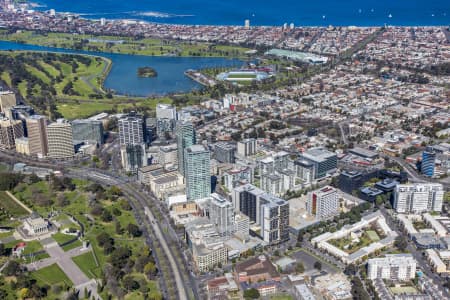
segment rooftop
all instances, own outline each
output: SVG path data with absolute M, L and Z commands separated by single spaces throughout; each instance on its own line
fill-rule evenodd
M 335 153 L 327 150 L 327 149 L 320 147 L 318 148 L 313 148 L 309 149 L 302 154 L 302 156 L 308 159 L 319 162 L 322 162 L 336 155 Z

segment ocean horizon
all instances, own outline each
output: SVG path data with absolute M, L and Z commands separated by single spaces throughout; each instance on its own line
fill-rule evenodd
M 327 0 L 318 1 L 286 0 L 282 2 L 271 0 L 262 1 L 252 0 L 243 1 L 231 0 L 226 1 L 184 0 L 161 1 L 151 0 L 130 0 L 126 1 L 112 0 L 84 0 L 72 1 L 50 0 L 31 0 L 35 9 L 43 11 L 53 9 L 59 12 L 69 12 L 78 14 L 82 17 L 92 19 L 128 19 L 171 24 L 202 25 L 243 25 L 246 19 L 250 20 L 250 25 L 265 26 L 279 26 L 292 23 L 296 26 L 381 26 L 385 25 L 402 26 L 450 26 L 450 1 L 435 0 L 423 1 L 411 0 L 381 1 L 367 0 L 369 1 L 343 0 L 339 1 Z

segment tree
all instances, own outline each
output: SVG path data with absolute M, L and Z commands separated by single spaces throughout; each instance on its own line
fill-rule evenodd
M 3 273 L 4 274 L 7 276 L 15 276 L 21 272 L 20 264 L 17 261 L 13 260 L 14 261 L 10 261 L 6 267 L 4 268 Z
M 111 186 L 110 191 L 111 195 L 116 196 L 121 196 L 123 195 L 122 191 L 119 187 L 115 186 Z
M 303 273 L 305 270 L 305 268 L 302 262 L 298 262 L 300 263 L 297 263 L 295 269 L 297 273 Z
M 99 204 L 95 203 L 92 208 L 91 210 L 91 214 L 95 216 L 99 216 L 102 215 L 103 211 L 103 209 Z
M 400 251 L 404 251 L 407 247 L 408 246 L 408 242 L 406 238 L 403 236 L 398 236 L 395 241 L 394 244 L 394 246 L 398 248 Z
M 317 261 L 314 263 L 314 268 L 320 271 L 322 269 L 322 265 L 321 262 Z
M 134 237 L 138 237 L 142 235 L 142 232 L 137 225 L 131 223 L 127 225 L 127 230 L 130 235 Z
M 112 215 L 109 210 L 105 209 L 105 211 L 104 209 L 101 217 L 102 221 L 107 222 L 111 222 L 112 220 Z
M 382 196 L 381 195 L 377 195 L 379 196 L 376 196 L 375 202 L 378 207 L 382 205 L 384 202 L 384 200 Z
M 111 237 L 108 233 L 104 232 L 101 232 L 96 238 L 98 243 L 100 247 L 102 247 L 108 242 L 113 239 Z
M 111 264 L 115 267 L 121 268 L 125 266 L 127 263 L 131 255 L 131 250 L 125 247 L 119 247 L 113 251 L 109 259 Z
M 144 270 L 144 272 L 147 276 L 152 277 L 150 276 L 155 276 L 157 272 L 157 269 L 154 263 L 153 262 L 149 262 L 145 265 Z
M 23 179 L 23 175 L 19 174 L 6 172 L 2 172 L 1 174 L 0 172 L 0 190 L 11 190 L 15 188 Z
M 64 193 L 60 193 L 60 195 L 59 193 L 56 199 L 56 205 L 60 207 L 64 207 L 70 204 L 70 202 L 69 201 Z
M 244 291 L 244 298 L 247 299 L 258 299 L 260 296 L 260 294 L 258 290 L 254 288 L 252 288 Z
M 117 220 L 115 220 L 115 230 L 116 234 L 120 234 L 119 235 L 123 234 L 123 230 L 124 231 L 122 227 L 121 226 L 120 222 Z
M 134 279 L 131 275 L 127 275 L 129 276 L 125 276 L 123 280 L 123 286 L 129 291 L 131 291 L 139 289 L 139 283 L 135 280 Z
M 132 210 L 132 208 L 128 202 L 126 200 L 122 199 L 120 201 L 120 205 L 123 210 L 130 211 Z
M 357 267 L 353 264 L 348 265 L 345 269 L 344 272 L 347 275 L 355 275 L 357 271 Z
M 150 257 L 146 256 L 140 256 L 136 259 L 134 267 L 137 272 L 141 273 L 143 272 L 145 267 L 150 261 Z M 155 266 L 155 270 L 156 272 L 156 268 Z

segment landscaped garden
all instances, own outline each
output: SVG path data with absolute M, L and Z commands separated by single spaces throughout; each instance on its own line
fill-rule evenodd
M 384 234 L 375 228 L 369 228 L 362 231 L 358 233 L 353 233 L 345 237 L 338 239 L 334 239 L 328 240 L 328 243 L 350 254 L 351 254 L 375 242 L 377 242 L 381 239 L 384 238 Z
M 12 218 L 17 218 L 25 216 L 29 214 L 24 208 L 17 203 L 4 191 L 0 191 L 0 221 L 6 220 Z
M 158 270 L 151 250 L 146 245 L 140 229 L 136 222 L 130 206 L 126 200 L 122 198 L 122 193 L 120 189 L 114 186 L 106 188 L 83 180 L 76 180 L 51 176 L 47 181 L 34 177 L 22 178 L 18 181 L 10 182 L 6 185 L 11 187 L 11 192 L 22 202 L 45 217 L 56 214 L 54 220 L 63 228 L 77 230 L 81 229 L 79 225 L 71 221 L 68 215 L 72 216 L 82 224 L 85 230 L 83 239 L 89 242 L 92 250 L 72 259 L 89 278 L 102 278 L 104 284 L 99 287 L 99 293 L 106 300 L 109 296 L 130 299 L 161 299 L 157 281 Z M 28 290 L 29 298 L 45 296 L 46 299 L 57 299 L 60 291 L 53 291 L 50 287 L 56 282 L 58 286 L 65 287 L 71 283 L 66 281 L 66 277 L 56 265 L 30 273 L 24 272 L 17 267 L 8 272 L 12 277 L 19 276 L 26 276 L 37 280 L 38 289 Z M 71 240 L 77 236 L 66 234 L 61 230 L 51 236 L 60 245 Z M 31 253 L 44 249 L 38 240 L 27 243 L 24 254 Z M 78 240 L 62 248 L 66 251 L 82 245 L 82 241 Z M 14 260 L 14 264 L 30 263 L 32 259 Z M 4 246 L 12 249 L 19 241 L 14 240 Z M 49 256 L 44 254 L 33 257 L 33 261 Z M 36 292 L 46 285 L 45 292 Z M 119 274 L 127 274 L 125 277 Z

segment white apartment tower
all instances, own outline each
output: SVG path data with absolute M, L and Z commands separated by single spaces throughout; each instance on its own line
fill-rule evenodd
M 237 143 L 237 154 L 243 157 L 251 156 L 255 154 L 256 154 L 257 148 L 257 144 L 256 139 L 251 138 L 249 139 L 245 139 Z
M 333 217 L 339 214 L 339 199 L 338 195 L 337 190 L 329 186 L 322 187 L 323 188 L 310 192 L 308 196 L 307 209 L 309 214 L 315 215 L 317 220 L 325 220 Z
M 57 122 L 51 124 L 47 126 L 48 150 L 48 156 L 52 158 L 61 159 L 68 159 L 73 157 L 75 153 L 74 151 L 73 136 L 72 128 L 71 124 L 67 121 L 63 119 L 58 119 Z
M 414 278 L 416 273 L 416 261 L 411 254 L 392 254 L 382 258 L 374 258 L 368 260 L 368 278 L 373 280 L 374 279 L 384 279 L 396 281 L 408 281 Z
M 143 117 L 138 115 L 134 113 L 130 113 L 129 115 L 125 117 L 118 120 L 119 134 L 119 140 L 121 146 L 132 145 L 139 145 L 144 143 L 144 134 Z
M 209 217 L 211 222 L 217 226 L 218 233 L 222 236 L 229 236 L 235 231 L 234 224 L 234 208 L 232 203 L 218 194 L 214 193 L 211 195 L 211 199 L 209 205 Z
M 156 107 L 156 118 L 159 119 L 165 119 L 176 120 L 177 118 L 177 112 L 175 107 L 171 105 L 167 104 L 158 104 Z
M 394 191 L 394 208 L 397 213 L 420 213 L 430 211 L 440 212 L 442 208 L 444 194 L 444 190 L 442 184 L 428 183 L 422 183 L 418 184 L 401 184 L 397 185 Z

